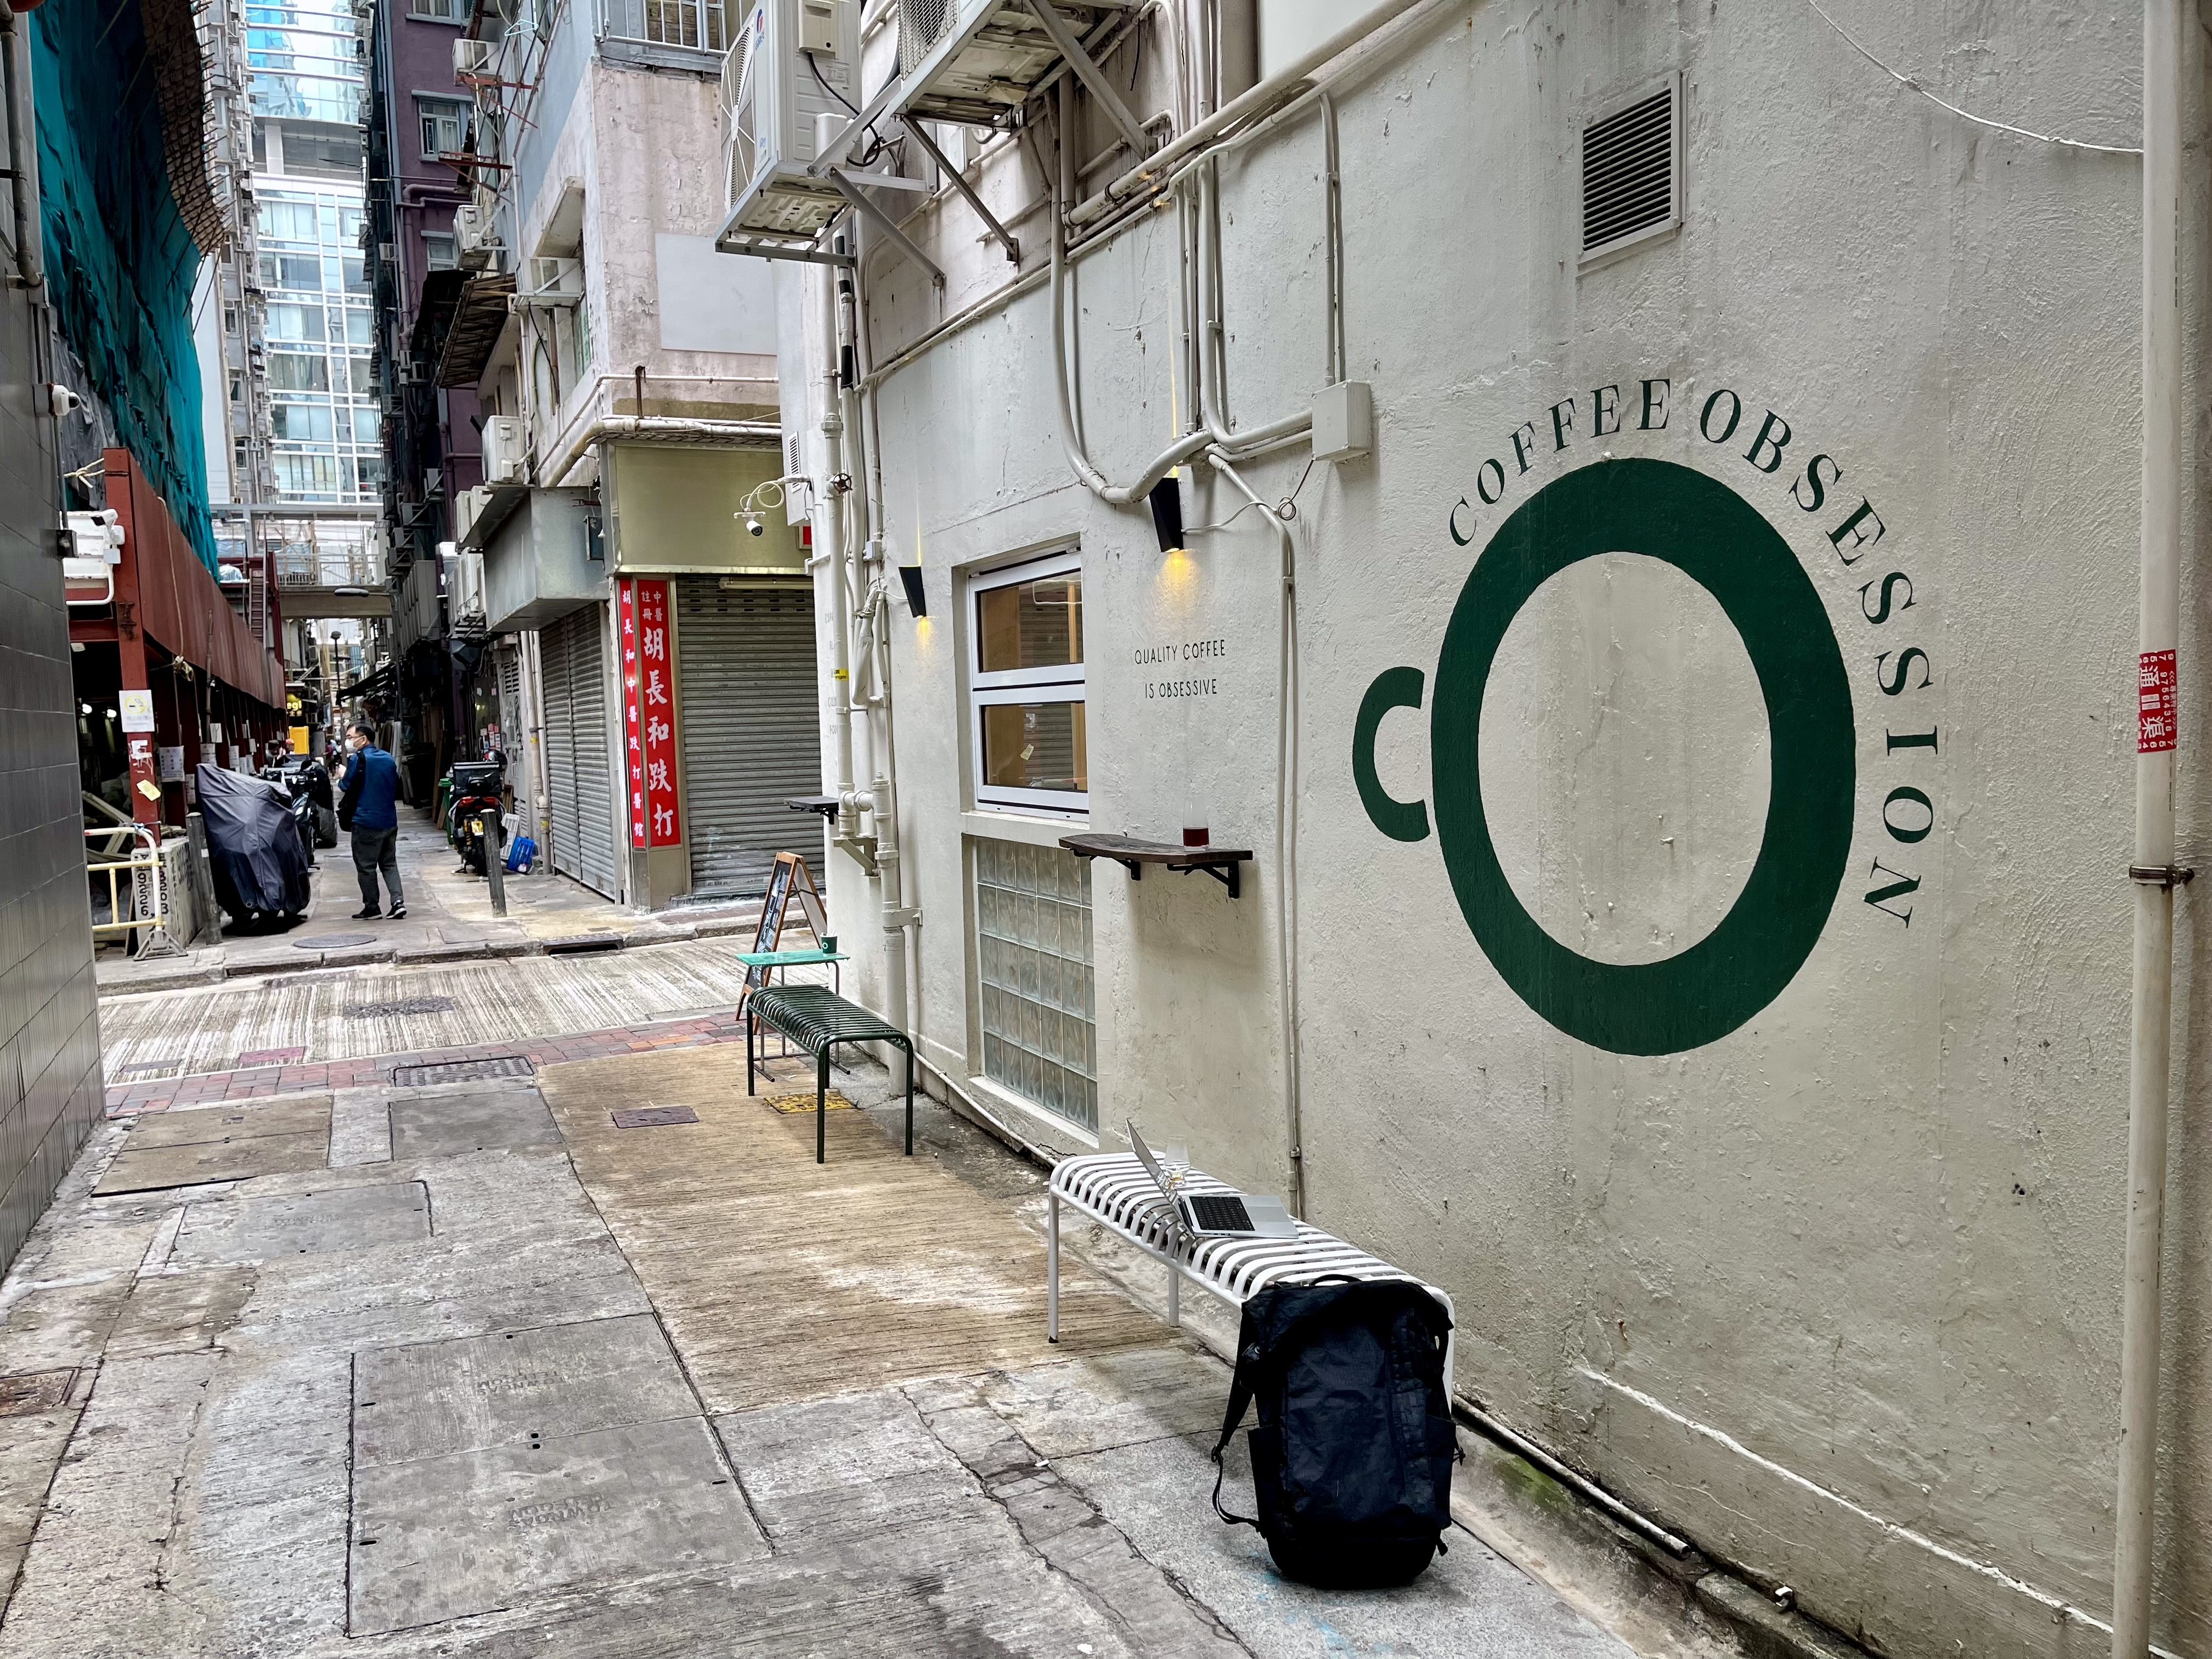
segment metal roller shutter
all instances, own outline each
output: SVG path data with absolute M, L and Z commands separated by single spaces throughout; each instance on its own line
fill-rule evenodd
M 539 637 L 544 683 L 546 781 L 552 844 L 550 852 L 554 868 L 611 897 L 617 895 L 611 750 L 607 723 L 603 639 L 603 606 L 587 605 L 544 629 Z
M 793 813 L 785 804 L 790 797 L 818 794 L 822 789 L 812 595 L 805 588 L 783 587 L 722 589 L 714 579 L 678 583 L 678 642 L 686 820 L 693 891 L 699 896 L 754 896 L 763 892 L 776 852 L 818 846 L 819 823 Z

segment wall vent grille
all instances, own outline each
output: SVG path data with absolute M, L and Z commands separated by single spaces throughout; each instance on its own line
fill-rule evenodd
M 1590 125 L 1584 132 L 1583 146 L 1583 257 L 1586 258 L 1669 228 L 1680 222 L 1680 174 L 1677 153 L 1677 87 L 1672 81 L 1660 89 Z

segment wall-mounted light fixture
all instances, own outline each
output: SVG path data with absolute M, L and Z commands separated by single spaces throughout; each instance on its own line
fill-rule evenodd
M 926 617 L 927 611 L 922 568 L 920 564 L 898 566 L 899 574 L 911 616 L 917 620 Z
M 1154 486 L 1147 498 L 1160 550 L 1164 555 L 1182 550 L 1184 538 L 1184 523 L 1178 479 L 1171 473 Z

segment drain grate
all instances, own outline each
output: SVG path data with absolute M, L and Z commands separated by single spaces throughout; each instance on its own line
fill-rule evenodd
M 342 1010 L 343 1016 L 349 1019 L 365 1019 L 430 1014 L 451 1011 L 455 1006 L 454 999 L 444 996 L 419 996 L 395 1000 L 354 1005 Z
M 659 1106 L 647 1108 L 615 1110 L 611 1115 L 615 1126 L 624 1129 L 647 1127 L 697 1123 L 699 1120 L 694 1109 L 684 1106 Z
M 522 1056 L 502 1056 L 473 1060 L 439 1062 L 396 1067 L 391 1075 L 393 1086 L 409 1087 L 501 1078 L 530 1077 L 535 1073 L 532 1061 Z
M 68 1401 L 76 1372 L 73 1368 L 0 1376 L 0 1418 L 15 1418 L 37 1415 L 57 1409 Z
M 305 950 L 350 947 L 374 942 L 376 936 L 369 933 L 342 933 L 307 938 L 290 941 L 292 947 Z
M 812 1093 L 787 1095 L 767 1097 L 764 1103 L 773 1110 L 782 1115 L 812 1114 L 817 1110 L 817 1098 Z M 827 1091 L 823 1103 L 827 1110 L 855 1109 L 854 1103 L 836 1089 Z

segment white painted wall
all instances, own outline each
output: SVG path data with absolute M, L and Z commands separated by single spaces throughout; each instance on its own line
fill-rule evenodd
M 1313 1218 L 1447 1286 L 1459 1301 L 1461 1386 L 1723 1557 L 1886 1653 L 2091 1655 L 2109 1593 L 2124 1164 L 2137 424 L 2137 167 L 1977 129 L 1887 82 L 1803 5 L 1544 3 L 1452 11 L 1363 83 L 1340 86 L 1351 372 L 1375 386 L 1375 458 L 1312 472 L 1294 448 L 1250 469 L 1263 494 L 1298 492 L 1297 950 L 1306 1169 Z M 1073 536 L 1085 554 L 1093 828 L 1168 837 L 1189 822 L 1261 853 L 1240 902 L 1204 879 L 1095 874 L 1103 1123 L 1133 1115 L 1220 1174 L 1273 1191 L 1285 1152 L 1275 848 L 1280 617 L 1274 540 L 1255 513 L 1164 561 L 1142 514 L 1109 511 L 1072 483 L 1060 453 L 1045 296 L 1033 291 L 924 354 L 882 389 L 884 498 L 899 558 L 921 547 L 933 616 L 896 626 L 900 780 L 922 927 L 918 980 L 925 1051 L 955 1076 L 974 1069 L 959 576 L 964 568 Z M 1748 653 L 1711 593 L 1628 546 L 1553 580 L 1507 631 L 1476 734 L 1431 728 L 1446 625 L 1499 525 L 1539 489 L 1607 456 L 1662 460 L 1727 486 L 1795 555 L 1844 667 L 1855 742 L 1849 851 L 1816 945 L 1783 991 L 1738 1028 L 1683 1053 L 1624 1054 L 1566 1036 L 1516 994 L 1462 913 L 1437 839 L 1391 841 L 1369 821 L 1351 772 L 1355 713 L 1381 671 L 1420 669 L 1429 700 L 1383 720 L 1377 769 L 1391 794 L 1437 806 L 1439 776 L 1477 763 L 1508 879 L 1549 937 L 1601 963 L 1652 962 L 1694 946 L 1744 891 L 1779 756 Z M 1851 20 L 1894 64 L 1990 117 L 2113 144 L 2134 143 L 2142 55 L 2135 13 L 2029 7 L 1984 38 L 1950 7 L 1887 0 Z M 1323 377 L 1321 134 L 1310 114 L 1223 164 L 1232 414 L 1253 424 L 1303 405 Z M 2212 1433 L 2205 1364 L 2212 1208 L 2202 1121 L 2208 1021 L 2185 1014 L 2177 1054 L 2160 1641 L 2179 1652 L 2212 1651 Z M 1173 431 L 1176 224 L 1155 214 L 1080 264 L 1076 301 L 1091 452 L 1125 478 Z M 1584 114 L 1673 70 L 1688 88 L 1687 224 L 1629 258 L 1577 271 L 1575 139 Z M 869 264 L 878 362 L 1006 277 L 960 208 L 917 219 L 951 278 L 943 296 L 891 251 Z M 1222 638 L 1216 696 L 1148 700 L 1145 646 Z M 1592 434 L 1593 388 L 1633 417 L 1646 377 L 1668 382 L 1665 427 Z M 2212 826 L 2212 776 L 2185 750 L 2184 846 Z M 842 933 L 857 939 L 872 893 L 842 856 L 831 866 Z M 1000 151 L 983 180 L 1009 212 L 1036 195 L 1021 157 Z M 1185 498 L 1194 526 L 1224 519 L 1239 499 L 1200 472 Z M 2209 946 L 2185 921 L 2179 1006 L 2196 1010 Z M 1723 388 L 1745 411 L 1727 443 L 1700 436 L 1698 413 Z M 1772 475 L 1745 457 L 1770 410 L 1792 434 Z M 1890 571 L 1909 578 L 1913 606 L 1869 620 Z M 1840 470 L 1809 514 L 1802 469 L 1816 452 Z M 1863 498 L 1885 527 L 1870 547 L 1840 529 Z M 2202 273 L 2203 169 L 2183 239 Z M 1878 908 L 1876 863 L 1920 884 Z M 1490 459 L 1507 486 L 1493 510 L 1477 497 Z M 2212 712 L 2185 668 L 2185 720 Z M 1032 269 L 1046 223 L 1018 222 Z M 1574 399 L 1564 447 L 1548 411 Z

